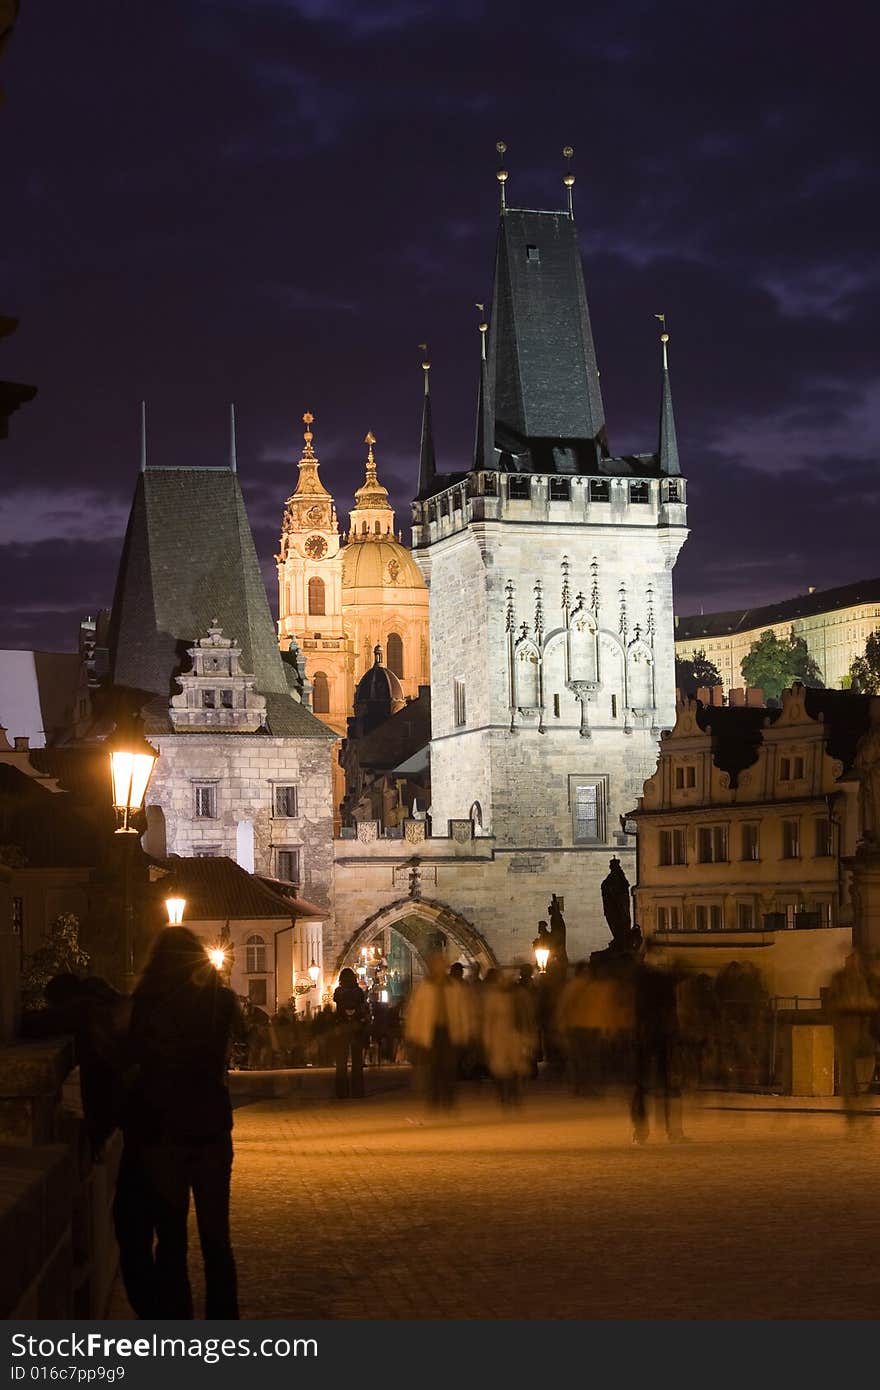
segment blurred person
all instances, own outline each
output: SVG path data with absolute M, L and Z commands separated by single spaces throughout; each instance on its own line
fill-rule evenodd
M 524 964 L 519 967 L 518 977 L 514 985 L 516 1007 L 524 1022 L 523 1026 L 530 1031 L 533 1041 L 528 1074 L 533 1079 L 537 1079 L 539 1072 L 539 1064 L 542 1054 L 537 990 L 534 981 L 534 967 L 530 964 Z
M 133 996 L 127 1054 L 135 1072 L 127 1096 L 125 1134 L 129 1181 L 146 1187 L 156 1235 L 153 1317 L 191 1319 L 194 1311 L 187 1265 L 187 1217 L 192 1193 L 204 1263 L 207 1319 L 237 1319 L 237 1279 L 229 1226 L 230 1181 L 233 1156 L 231 1106 L 227 1082 L 227 1067 L 233 1037 L 242 1027 L 236 996 L 223 985 L 200 940 L 186 927 L 168 927 L 157 937 Z
M 555 1026 L 567 1057 L 572 1091 L 577 1095 L 596 1095 L 599 1091 L 600 1069 L 600 1043 L 602 1035 L 601 1000 L 602 988 L 586 961 L 576 964 L 574 976 L 563 985 L 556 1007 Z
M 446 962 L 442 953 L 435 952 L 428 959 L 428 975 L 417 984 L 411 995 L 405 1018 L 405 1038 L 416 1048 L 425 1072 L 427 1099 L 431 1106 L 448 1109 L 454 1104 L 457 1063 L 461 1050 L 467 1046 L 473 1035 L 473 1017 L 468 989 L 457 979 L 447 973 Z
M 646 946 L 642 945 L 633 972 L 633 991 L 635 1034 L 635 1084 L 631 1110 L 634 1143 L 645 1144 L 649 1136 L 647 1096 L 653 1094 L 657 1113 L 662 1108 L 665 1131 L 670 1142 L 683 1142 L 681 1088 L 680 1084 L 681 1044 L 677 1002 L 677 979 L 671 972 L 649 963 Z
M 335 1082 L 335 1094 L 338 1099 L 364 1097 L 363 1064 L 367 1032 L 368 1012 L 365 992 L 357 983 L 355 972 L 346 966 L 340 973 L 338 985 L 333 996 L 336 1012 L 336 1024 L 334 1032 Z
M 497 970 L 493 969 L 488 972 L 484 986 L 482 1025 L 483 1048 L 489 1072 L 496 1084 L 501 1104 L 507 1105 L 518 1101 L 521 1078 L 529 1075 L 535 1042 L 533 1015 L 519 1005 L 523 994 Z
M 859 1115 L 855 1105 L 860 1089 L 858 1063 L 860 1059 L 874 1057 L 875 1049 L 874 1034 L 878 1012 L 878 1000 L 875 981 L 868 971 L 860 953 L 854 950 L 847 956 L 843 967 L 832 975 L 827 992 L 827 1004 L 833 1020 L 837 1070 L 837 1089 L 843 1100 L 848 1126 L 855 1133 L 860 1124 L 864 1125 L 867 1117 Z

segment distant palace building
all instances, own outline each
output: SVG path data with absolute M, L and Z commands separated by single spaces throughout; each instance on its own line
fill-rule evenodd
M 702 650 L 719 671 L 725 688 L 742 686 L 741 662 L 762 633 L 769 630 L 782 640 L 791 634 L 803 638 L 819 669 L 826 687 L 839 689 L 854 659 L 863 654 L 867 638 L 880 624 L 880 578 L 872 578 L 822 591 L 811 589 L 805 594 L 763 607 L 676 618 L 675 635 L 675 656 L 690 659 L 696 651 Z

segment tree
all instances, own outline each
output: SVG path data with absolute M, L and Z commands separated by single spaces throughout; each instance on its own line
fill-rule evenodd
M 849 675 L 850 679 L 849 684 L 857 679 L 861 692 L 873 695 L 880 694 L 880 629 L 876 629 L 868 636 L 863 655 L 854 659 L 850 667 Z
M 717 668 L 707 657 L 704 648 L 693 652 L 692 657 L 688 659 L 675 656 L 675 670 L 676 686 L 683 698 L 694 698 L 699 688 L 709 688 L 722 683 L 722 678 Z
M 786 640 L 778 639 L 771 630 L 766 630 L 753 645 L 741 664 L 742 677 L 747 685 L 763 691 L 765 699 L 778 699 L 783 691 L 797 681 L 807 686 L 821 688 L 823 683 L 819 669 L 809 652 L 805 640 L 792 634 Z
M 46 1007 L 45 986 L 54 976 L 61 974 L 84 974 L 89 964 L 89 955 L 81 949 L 79 942 L 79 918 L 73 913 L 62 913 L 55 919 L 43 944 L 27 960 L 22 976 L 22 1004 L 25 1009 L 38 1009 Z

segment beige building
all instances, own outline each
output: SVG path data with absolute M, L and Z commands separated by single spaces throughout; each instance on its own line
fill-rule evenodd
M 334 500 L 319 478 L 319 461 L 313 449 L 312 416 L 306 413 L 305 449 L 299 463 L 300 476 L 296 490 L 286 503 L 278 562 L 279 586 L 279 639 L 283 652 L 294 642 L 304 655 L 314 713 L 339 734 L 345 732 L 347 719 L 352 715 L 355 684 L 372 667 L 374 646 L 381 646 L 386 667 L 400 680 L 405 696 L 414 698 L 429 679 L 428 594 L 421 574 L 396 525 L 387 490 L 378 479 L 373 434 L 368 434 L 364 484 L 356 492 L 347 537 L 340 534 Z
M 757 608 L 675 618 L 675 649 L 677 657 L 689 659 L 700 649 L 718 669 L 725 689 L 742 686 L 741 662 L 764 632 L 770 630 L 783 641 L 791 635 L 803 638 L 827 688 L 841 688 L 853 660 L 864 653 L 866 640 L 880 625 L 880 577 L 824 591 L 810 590 L 806 593 L 778 603 Z
M 679 706 L 674 729 L 662 735 L 658 765 L 631 817 L 638 825 L 635 917 L 644 931 L 665 947 L 668 959 L 691 969 L 714 973 L 732 960 L 756 964 L 771 995 L 815 998 L 851 947 L 852 911 L 847 864 L 859 839 L 858 783 L 849 773 L 858 741 L 869 725 L 872 697 L 844 692 L 813 690 L 797 685 L 783 694 L 781 710 L 703 706 L 691 700 Z

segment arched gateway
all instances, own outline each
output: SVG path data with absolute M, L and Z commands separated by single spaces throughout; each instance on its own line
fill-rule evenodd
M 484 971 L 498 964 L 493 951 L 478 931 L 464 918 L 443 903 L 407 897 L 380 909 L 364 922 L 345 944 L 336 961 L 336 973 L 346 966 L 355 967 L 360 963 L 363 949 L 376 944 L 389 960 L 397 963 L 397 968 L 411 980 L 424 973 L 427 956 L 439 948 L 452 960 L 461 959 L 470 964 L 479 964 Z

